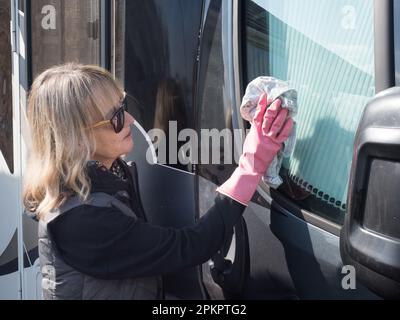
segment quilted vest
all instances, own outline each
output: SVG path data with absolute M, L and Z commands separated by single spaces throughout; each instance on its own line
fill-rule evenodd
M 39 252 L 42 275 L 42 282 L 43 298 L 46 300 L 68 300 L 72 299 L 85 300 L 89 300 L 93 299 L 98 300 L 130 300 L 134 299 L 139 300 L 145 300 L 162 299 L 162 291 L 161 278 L 157 277 L 115 280 L 105 280 L 86 275 L 76 270 L 65 263 L 57 249 L 47 227 L 50 222 L 62 215 L 67 214 L 70 210 L 83 204 L 77 196 L 69 198 L 59 209 L 53 211 L 46 215 L 45 219 L 40 220 L 38 229 L 39 239 Z M 112 207 L 116 208 L 124 214 L 137 219 L 135 213 L 127 206 L 116 198 L 108 194 L 107 193 L 92 193 L 89 200 L 85 204 L 101 208 L 106 207 Z

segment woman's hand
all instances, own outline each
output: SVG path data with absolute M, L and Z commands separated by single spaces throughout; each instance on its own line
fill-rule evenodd
M 260 98 L 255 116 L 250 130 L 244 142 L 242 158 L 239 164 L 248 166 L 249 171 L 255 172 L 264 175 L 273 159 L 281 148 L 284 141 L 288 139 L 293 127 L 293 119 L 287 119 L 288 113 L 288 109 L 281 109 L 281 100 L 277 99 L 267 108 L 267 95 L 263 94 Z
M 254 193 L 261 178 L 264 174 L 282 146 L 282 144 L 289 136 L 293 127 L 293 119 L 287 119 L 288 113 L 288 109 L 281 109 L 281 101 L 277 98 L 267 109 L 267 95 L 263 94 L 260 98 L 257 110 L 250 131 L 245 140 L 243 148 L 243 153 L 239 161 L 239 166 L 228 180 L 216 191 L 227 196 L 228 196 L 244 205 L 248 205 Z

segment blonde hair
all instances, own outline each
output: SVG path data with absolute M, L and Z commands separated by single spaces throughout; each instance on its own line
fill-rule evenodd
M 84 202 L 88 198 L 91 188 L 90 181 L 85 170 L 87 162 L 90 160 L 96 149 L 94 136 L 90 126 L 97 122 L 105 119 L 104 107 L 116 104 L 123 97 L 123 91 L 121 87 L 106 70 L 96 66 L 69 63 L 50 68 L 37 77 L 32 86 L 29 98 L 27 114 L 31 132 L 32 142 L 24 185 L 23 199 L 25 207 L 30 211 L 36 213 L 39 218 L 43 218 L 47 213 L 59 207 L 71 194 L 77 194 Z

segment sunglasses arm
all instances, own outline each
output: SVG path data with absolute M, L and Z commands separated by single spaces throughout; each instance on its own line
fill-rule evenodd
M 87 128 L 88 129 L 93 129 L 110 123 L 110 120 L 105 120 L 100 122 L 99 122 Z

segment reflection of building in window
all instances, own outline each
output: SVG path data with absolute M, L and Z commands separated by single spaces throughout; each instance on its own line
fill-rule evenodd
M 100 64 L 100 0 L 36 0 L 31 2 L 31 17 L 32 47 L 32 73 L 34 77 L 46 69 L 54 65 L 72 61 L 90 64 Z M 51 10 L 46 10 L 46 8 L 54 8 Z
M 10 15 L 10 0 L 0 0 L 0 77 L 0 150 L 6 161 L 11 172 L 13 172 L 13 147 L 12 102 L 12 91 L 11 74 L 12 68 L 11 55 L 10 22 L 11 18 Z

